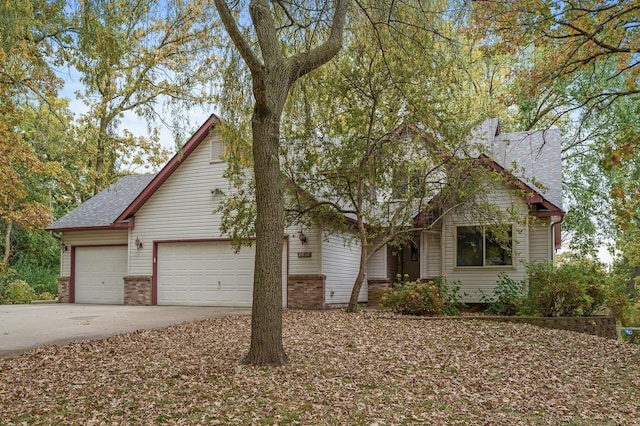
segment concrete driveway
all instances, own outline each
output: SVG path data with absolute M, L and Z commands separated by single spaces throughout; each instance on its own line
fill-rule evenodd
M 251 308 L 245 308 L 154 306 L 92 305 L 54 303 L 56 304 L 0 305 L 0 358 L 7 358 L 46 344 L 61 344 L 76 340 L 97 339 L 141 329 L 153 329 L 179 323 L 215 317 L 221 317 L 233 315 L 251 315 Z

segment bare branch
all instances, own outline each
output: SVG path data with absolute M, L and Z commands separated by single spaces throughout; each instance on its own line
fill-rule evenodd
M 237 49 L 245 61 L 251 72 L 258 75 L 262 73 L 263 66 L 260 60 L 256 54 L 252 49 L 240 31 L 235 20 L 232 15 L 225 0 L 214 0 L 215 4 L 224 26 Z
M 332 22 L 330 35 L 326 41 L 320 45 L 306 52 L 300 52 L 292 56 L 288 60 L 288 64 L 290 68 L 289 79 L 291 83 L 306 74 L 321 66 L 330 60 L 342 47 L 343 33 L 344 26 L 346 19 L 346 13 L 351 0 L 337 0 Z

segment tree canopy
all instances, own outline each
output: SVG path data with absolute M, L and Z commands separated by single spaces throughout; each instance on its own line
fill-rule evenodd
M 638 138 L 637 125 L 640 115 L 637 105 L 640 93 L 640 7 L 637 2 L 590 0 L 570 2 L 516 0 L 512 2 L 482 1 L 476 3 L 474 9 L 475 31 L 484 34 L 484 46 L 488 52 L 510 52 L 520 66 L 514 68 L 508 81 L 510 90 L 515 98 L 519 122 L 528 128 L 542 128 L 555 124 L 563 129 L 563 161 L 565 173 L 565 194 L 571 204 L 565 225 L 571 232 L 571 249 L 594 255 L 594 248 L 606 244 L 616 247 L 626 260 L 634 259 L 637 244 L 631 242 L 638 228 L 634 196 L 638 180 L 634 172 L 638 154 Z M 635 259 L 631 265 L 639 265 Z

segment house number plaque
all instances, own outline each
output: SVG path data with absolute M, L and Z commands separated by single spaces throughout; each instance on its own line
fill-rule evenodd
M 298 252 L 297 255 L 298 258 L 308 258 L 312 257 L 312 252 Z

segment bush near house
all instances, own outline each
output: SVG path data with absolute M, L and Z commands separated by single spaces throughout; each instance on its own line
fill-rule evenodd
M 397 280 L 393 287 L 386 290 L 382 297 L 381 302 L 382 307 L 388 308 L 397 313 L 407 315 L 431 316 L 436 315 L 456 315 L 464 305 L 460 291 L 460 283 L 456 281 L 450 281 L 442 276 L 426 282 L 416 281 L 409 281 L 406 274 L 403 280 L 399 274 Z
M 503 273 L 499 277 L 494 297 L 483 295 L 483 300 L 489 313 L 501 315 L 520 315 L 545 317 L 578 316 L 588 316 L 608 313 L 612 311 L 623 325 L 628 324 L 630 309 L 629 300 L 625 292 L 625 283 L 623 279 L 607 272 L 602 264 L 588 259 L 579 259 L 571 262 L 554 265 L 544 263 L 527 265 L 527 276 L 525 282 L 515 281 Z
M 494 298 L 482 292 L 481 300 L 486 306 L 486 311 L 493 315 L 508 315 L 506 316 L 516 315 L 522 307 L 522 303 L 523 299 L 526 294 L 526 283 L 522 281 L 517 281 L 508 276 L 506 273 L 501 272 L 498 276 L 498 284 L 494 291 Z
M 59 271 L 60 243 L 48 233 L 44 231 L 29 232 L 21 228 L 15 228 L 11 235 L 11 253 L 7 263 L 0 261 L 0 304 L 28 303 L 32 300 L 48 300 L 53 299 L 57 296 Z M 20 284 L 25 282 L 34 291 L 29 291 Z M 0 241 L 0 249 L 4 250 L 4 241 Z M 0 223 L 0 230 L 4 228 Z
M 541 264 L 528 264 L 527 269 L 527 277 L 529 288 L 529 292 L 526 302 L 523 307 L 524 314 L 549 317 L 570 316 L 590 316 L 601 312 L 605 305 L 611 285 L 610 278 L 601 264 L 585 259 L 559 265 Z

